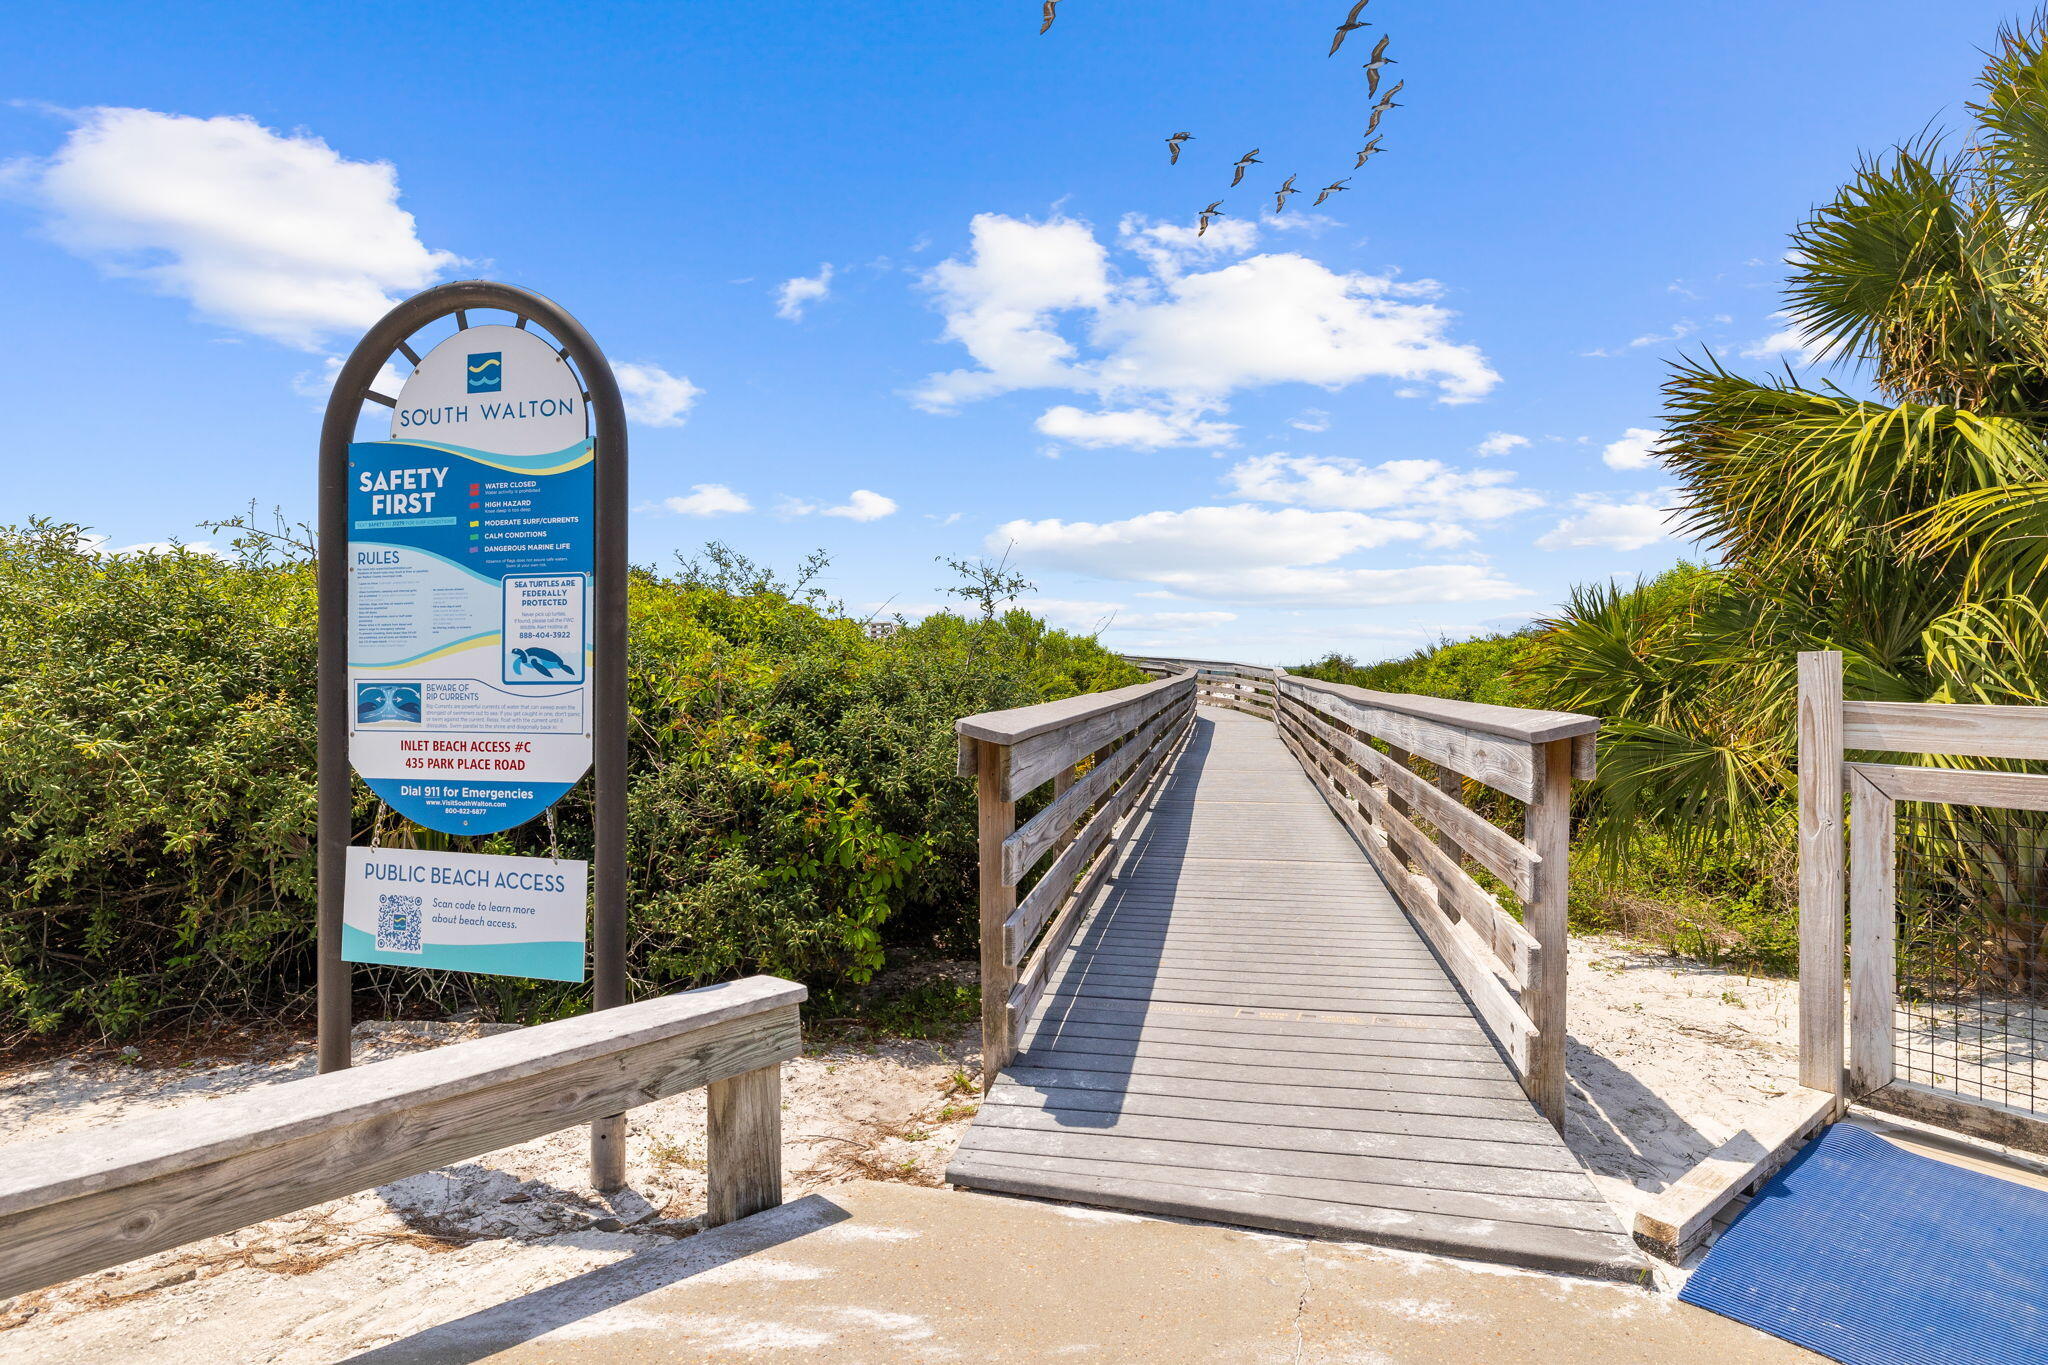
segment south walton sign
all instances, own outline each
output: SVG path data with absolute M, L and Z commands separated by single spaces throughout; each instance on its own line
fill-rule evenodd
M 590 630 L 595 518 L 593 446 L 579 379 L 552 345 L 522 328 L 490 324 L 457 331 L 425 356 L 396 399 L 389 439 L 350 445 L 348 507 L 350 760 L 372 789 L 398 813 L 427 828 L 458 834 L 487 834 L 523 824 L 560 799 L 591 766 L 595 651 Z
M 626 560 L 626 431 L 619 387 L 602 353 L 575 318 L 541 296 L 503 284 L 472 281 L 437 286 L 398 305 L 363 337 L 339 372 L 320 439 L 319 1056 L 323 1072 L 350 1065 L 351 961 L 582 981 L 588 952 L 595 1008 L 625 1004 Z M 498 833 L 533 821 L 590 773 L 594 855 L 588 860 L 354 845 L 352 770 L 396 813 L 423 829 L 465 837 Z M 593 1124 L 593 1183 L 609 1191 L 623 1183 L 623 1117 Z M 358 440 L 366 403 L 390 408 L 388 437 Z M 400 360 L 413 368 L 398 394 L 377 391 L 378 376 Z

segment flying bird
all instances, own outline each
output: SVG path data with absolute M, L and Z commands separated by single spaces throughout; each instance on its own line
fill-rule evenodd
M 1359 0 L 1351 9 L 1345 22 L 1336 29 L 1329 55 L 1334 56 L 1342 45 L 1349 32 L 1369 25 L 1359 21 L 1358 16 L 1370 0 Z
M 1056 9 L 1060 0 L 1044 0 L 1042 11 L 1043 18 L 1040 32 L 1042 36 L 1053 26 L 1056 16 Z
M 1383 150 L 1379 145 L 1382 135 L 1372 137 L 1358 153 L 1354 166 L 1354 170 L 1362 167 L 1371 156 L 1379 153 Z
M 1404 107 L 1394 102 L 1393 96 L 1400 92 L 1405 85 L 1405 80 L 1396 83 L 1371 109 L 1369 121 L 1366 131 L 1368 137 L 1376 130 L 1385 112 L 1392 108 Z
M 1220 206 L 1223 201 L 1215 201 L 1200 212 L 1199 219 L 1198 237 L 1205 234 L 1208 227 L 1214 217 L 1226 216 Z
M 1383 35 L 1371 53 L 1371 59 L 1363 66 L 1368 78 L 1369 88 L 1369 95 L 1377 95 L 1380 82 L 1382 69 L 1387 65 L 1397 64 L 1395 60 L 1384 56 L 1390 38 Z
M 1234 175 L 1230 186 L 1235 187 L 1241 182 L 1248 167 L 1259 162 L 1257 154 L 1260 149 L 1254 148 L 1234 163 Z
M 1345 180 L 1338 180 L 1323 188 L 1311 207 L 1319 206 L 1334 193 L 1345 191 L 1348 187 Z
M 1183 131 L 1175 134 L 1165 140 L 1169 146 L 1170 152 L 1170 164 L 1177 164 L 1178 158 L 1181 152 L 1183 143 L 1188 140 L 1192 140 L 1193 134 Z
M 1295 176 L 1291 174 L 1276 193 L 1276 203 L 1275 214 L 1284 211 L 1288 196 L 1302 192 L 1294 188 Z

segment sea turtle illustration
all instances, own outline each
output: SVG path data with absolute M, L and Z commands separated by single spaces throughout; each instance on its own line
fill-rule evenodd
M 560 669 L 565 676 L 572 672 L 571 666 L 554 651 L 541 647 L 528 647 L 512 649 L 514 661 L 513 670 L 515 674 L 523 673 L 529 666 L 549 678 L 554 677 L 554 670 Z

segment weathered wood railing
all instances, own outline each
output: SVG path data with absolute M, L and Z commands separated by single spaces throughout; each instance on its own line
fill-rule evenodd
M 1337 813 L 1361 840 L 1378 869 L 1495 1036 L 1535 1105 L 1561 1129 L 1565 1110 L 1566 918 L 1572 777 L 1593 777 L 1596 717 L 1384 693 L 1283 674 L 1277 681 L 1280 733 Z M 1522 802 L 1523 832 L 1518 838 L 1475 811 L 1463 799 L 1467 780 Z M 1474 864 L 1495 876 L 1522 905 L 1520 922 L 1467 869 Z M 1415 759 L 1430 765 L 1430 776 L 1416 770 Z
M 2048 760 L 2048 706 L 1846 701 L 1841 653 L 1811 650 L 1798 655 L 1798 717 L 1801 1084 L 1832 1095 L 1838 1112 L 1849 1100 L 2025 1150 L 2048 1153 L 2048 1104 L 2020 1108 L 1971 1089 L 1960 1073 L 2015 1070 L 2029 1077 L 2013 1089 L 2031 1097 L 2036 1043 L 2033 961 L 2048 925 L 2026 892 L 2009 893 L 1997 931 L 2025 945 L 2019 977 L 2034 990 L 1993 987 L 2005 1000 L 1946 1026 L 1956 1037 L 1945 1058 L 1922 1052 L 1915 1076 L 1901 1075 L 1894 1042 L 1900 1023 L 1898 802 L 2012 811 L 2048 812 L 2048 773 L 1975 769 L 1956 764 L 1955 759 Z M 2031 838 L 2004 852 L 1975 855 L 1993 865 L 2022 866 L 2040 851 Z M 1849 761 L 1846 752 L 1915 757 L 1938 755 L 1940 764 Z M 1844 1052 L 1843 962 L 1846 896 L 1849 971 L 1846 1070 Z M 1930 1073 L 1947 1073 L 1954 1089 L 1929 1084 Z M 1971 1047 L 1990 1060 L 1968 1060 Z
M 1235 663 L 1140 656 L 1123 656 L 1134 666 L 1158 678 L 1191 671 L 1197 675 L 1198 701 L 1240 711 L 1269 720 L 1273 719 L 1276 679 L 1285 670 Z
M 1111 863 L 1126 819 L 1190 727 L 1198 684 L 1191 673 L 1163 680 L 958 720 L 961 775 L 976 778 L 979 820 L 979 880 L 984 1084 L 989 1084 L 1012 1055 L 1019 1031 L 1047 985 L 1053 965 L 1077 926 L 1079 907 Z M 1016 821 L 1017 802 L 1048 782 L 1053 788 L 1050 801 L 1020 826 Z M 1050 861 L 1019 897 L 1032 869 Z
M 781 1203 L 779 1067 L 800 1054 L 798 1011 L 805 987 L 772 977 L 752 977 L 368 1065 L 210 1099 L 122 1122 L 0 1148 L 0 1299 L 476 1156 L 698 1087 L 708 1086 L 709 1225 L 727 1222 Z

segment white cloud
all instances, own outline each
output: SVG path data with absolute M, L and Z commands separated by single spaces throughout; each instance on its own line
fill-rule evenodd
M 1288 421 L 1290 426 L 1301 431 L 1318 434 L 1327 431 L 1330 425 L 1330 414 L 1326 411 L 1315 408 L 1308 408 L 1303 411 L 1301 415 Z
M 344 362 L 340 356 L 324 357 L 320 369 L 299 372 L 292 378 L 291 385 L 294 392 L 315 402 L 317 407 L 324 407 Z M 386 362 L 380 368 L 371 385 L 372 391 L 396 398 L 404 383 L 404 378 L 392 364 Z
M 1139 214 L 1128 214 L 1118 223 L 1118 244 L 1141 258 L 1156 275 L 1163 277 L 1175 276 L 1193 263 L 1247 253 L 1257 245 L 1260 228 L 1250 220 L 1224 217 L 1214 220 L 1205 234 L 1196 226 L 1152 222 Z
M 1142 630 L 1185 631 L 1227 624 L 1239 619 L 1238 613 L 1224 610 L 1156 611 L 1134 611 L 1117 602 L 1030 597 L 1018 604 L 1058 628 L 1081 632 Z
M 1462 528 L 1350 511 L 1315 511 L 1295 508 L 1271 509 L 1239 505 L 1198 507 L 1179 511 L 1156 511 L 1117 521 L 1013 520 L 997 528 L 986 540 L 992 554 L 1011 546 L 1019 560 L 1078 573 L 1164 584 L 1180 573 L 1325 564 L 1355 552 L 1404 541 L 1447 545 L 1468 538 Z
M 1602 458 L 1608 467 L 1618 470 L 1638 470 L 1652 467 L 1657 461 L 1656 450 L 1666 433 L 1653 429 L 1632 427 L 1625 430 L 1622 436 L 1604 447 Z
M 653 364 L 622 362 L 613 366 L 624 400 L 627 416 L 633 420 L 651 426 L 674 427 L 683 425 L 703 390 L 685 377 L 674 375 Z
M 1163 391 L 1189 402 L 1222 400 L 1237 389 L 1296 382 L 1334 389 L 1372 377 L 1435 383 L 1441 402 L 1469 402 L 1486 394 L 1499 379 L 1476 348 L 1446 339 L 1451 313 L 1433 304 L 1401 301 L 1388 277 L 1335 273 L 1316 261 L 1294 253 L 1256 255 L 1209 272 L 1184 275 L 1167 283 L 1159 299 L 1127 296 L 1101 312 L 1093 324 L 1093 338 L 1105 353 L 1095 368 L 1097 383 L 1115 391 Z
M 1171 410 L 1132 409 L 1085 412 L 1071 405 L 1057 405 L 1040 416 L 1034 424 L 1039 433 L 1085 447 L 1121 447 L 1142 450 L 1154 450 L 1176 446 L 1208 447 L 1229 444 L 1238 428 L 1233 424 L 1202 420 L 1197 413 Z
M 162 541 L 147 541 L 119 547 L 110 547 L 111 537 L 101 533 L 80 533 L 74 540 L 74 546 L 79 552 L 117 558 L 172 553 L 181 549 L 187 553 L 217 558 L 223 558 L 223 551 L 209 541 L 184 542 Z
M 1493 520 L 1539 506 L 1543 499 L 1533 492 L 1509 486 L 1517 475 L 1506 469 L 1457 470 L 1432 459 L 1393 460 L 1374 465 L 1347 458 L 1274 454 L 1252 457 L 1235 464 L 1227 476 L 1238 495 L 1262 501 L 1353 511 L 1396 511 L 1433 520 Z
M 749 500 L 724 484 L 692 484 L 692 493 L 685 496 L 673 496 L 664 500 L 664 505 L 668 510 L 684 516 L 707 517 L 748 512 L 753 510 Z
M 809 304 L 829 298 L 834 269 L 830 263 L 822 263 L 817 275 L 810 277 L 794 277 L 784 281 L 778 288 L 776 312 L 779 317 L 793 321 L 800 320 Z
M 1669 506 L 1671 490 L 1664 490 L 1617 501 L 1597 495 L 1583 495 L 1574 501 L 1576 511 L 1535 542 L 1539 548 L 1549 550 L 1588 548 L 1633 552 L 1677 535 L 1680 514 Z
M 1019 562 L 1097 577 L 1154 585 L 1134 596 L 1154 600 L 1201 600 L 1270 606 L 1351 607 L 1512 598 L 1526 593 L 1481 562 L 1380 568 L 1339 566 L 1333 562 L 1353 553 L 1401 543 L 1441 544 L 1465 538 L 1461 528 L 1340 511 L 1217 506 L 1151 513 L 1107 523 L 1015 520 L 997 528 L 985 541 L 991 553 L 1010 551 Z
M 931 376 L 916 397 L 919 404 L 936 410 L 1021 387 L 1083 388 L 1086 374 L 1072 365 L 1076 349 L 1057 331 L 1052 317 L 1057 311 L 1101 309 L 1111 297 L 1107 252 L 1085 224 L 1059 218 L 1042 225 L 997 214 L 981 214 L 972 219 L 972 257 L 942 261 L 923 277 L 946 317 L 945 337 L 961 343 L 981 368 Z
M 206 319 L 295 347 L 314 349 L 330 334 L 361 330 L 377 320 L 401 296 L 419 290 L 461 262 L 456 255 L 423 245 L 413 215 L 400 208 L 396 169 L 388 162 L 350 160 L 311 134 L 280 134 L 243 115 L 198 118 L 133 108 L 101 107 L 77 112 L 75 126 L 55 155 L 10 166 L 9 185 L 44 211 L 46 235 L 111 276 L 141 280 L 162 294 L 185 299 Z
M 1630 348 L 1638 349 L 1684 339 L 1699 330 L 1697 324 L 1690 319 L 1685 319 L 1673 324 L 1668 332 L 1639 335 L 1627 343 Z
M 1437 564 L 1388 569 L 1287 567 L 1248 569 L 1230 572 L 1191 570 L 1159 575 L 1154 579 L 1186 597 L 1281 606 L 1312 607 L 1377 607 L 1431 603 L 1505 600 L 1529 595 L 1529 591 L 1505 579 L 1485 564 Z
M 1491 433 L 1474 447 L 1474 452 L 1483 457 L 1497 457 L 1530 444 L 1529 438 L 1517 434 L 1497 431 Z
M 1751 359 L 1768 359 L 1785 358 L 1803 366 L 1818 364 L 1831 344 L 1828 338 L 1812 332 L 1794 322 L 1787 313 L 1779 312 L 1772 317 L 1789 325 L 1739 349 L 1738 355 Z
M 1111 253 L 1087 224 L 1062 217 L 1038 223 L 988 212 L 972 219 L 970 252 L 944 261 L 923 278 L 946 319 L 945 335 L 965 348 L 974 366 L 930 376 L 912 397 L 934 412 L 1004 392 L 1047 388 L 1087 394 L 1107 404 L 1190 423 L 1221 412 L 1237 390 L 1303 382 L 1334 390 L 1373 377 L 1432 387 L 1441 402 L 1466 402 L 1484 396 L 1499 379 L 1476 347 L 1448 339 L 1452 313 L 1426 300 L 1438 286 L 1361 273 L 1340 273 L 1294 251 L 1238 257 L 1255 247 L 1260 229 L 1246 222 L 1198 239 L 1190 228 L 1126 218 L 1118 243 L 1140 268 L 1126 275 L 1112 268 Z
M 839 506 L 823 508 L 822 515 L 864 522 L 874 521 L 891 515 L 898 510 L 898 504 L 892 499 L 867 489 L 856 489 L 849 497 L 847 503 Z

